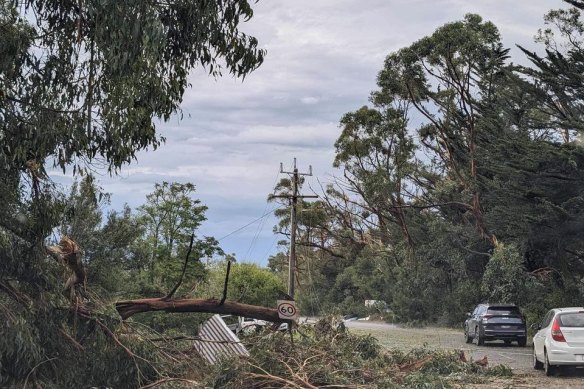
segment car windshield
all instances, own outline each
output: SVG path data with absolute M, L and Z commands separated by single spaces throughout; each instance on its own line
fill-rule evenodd
M 518 308 L 514 307 L 489 307 L 486 313 L 492 315 L 509 315 L 520 316 L 520 313 Z
M 573 313 L 565 313 L 560 315 L 559 317 L 560 321 L 560 325 L 563 327 L 584 327 L 584 312 L 575 312 Z

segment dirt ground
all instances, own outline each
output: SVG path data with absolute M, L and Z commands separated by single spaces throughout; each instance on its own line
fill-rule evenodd
M 351 331 L 360 334 L 370 334 L 379 340 L 380 344 L 386 347 L 407 350 L 414 348 L 424 347 L 432 349 L 444 349 L 467 350 L 475 361 L 487 355 L 490 367 L 500 364 L 508 365 L 513 371 L 514 376 L 508 379 L 498 378 L 487 384 L 469 385 L 468 388 L 519 388 L 584 389 L 584 369 L 563 370 L 555 377 L 546 377 L 543 371 L 537 371 L 532 368 L 531 344 L 526 347 L 520 347 L 515 344 L 507 345 L 501 341 L 487 343 L 483 346 L 465 343 L 462 330 L 429 327 L 425 328 L 401 328 L 391 324 L 363 321 L 354 321 L 344 323 Z

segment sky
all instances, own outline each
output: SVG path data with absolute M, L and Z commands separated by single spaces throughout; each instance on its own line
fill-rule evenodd
M 208 206 L 207 219 L 198 234 L 218 238 L 226 253 L 235 253 L 237 260 L 265 265 L 269 256 L 277 252 L 277 241 L 284 238 L 273 233 L 273 227 L 277 222 L 270 212 L 275 205 L 265 201 L 279 179 L 286 176 L 279 174 L 281 161 L 285 170 L 291 170 L 293 159 L 297 158 L 299 170 L 306 173 L 312 165 L 314 175 L 306 181 L 316 189 L 341 173 L 332 168 L 335 140 L 340 135 L 339 121 L 343 114 L 355 110 L 368 103 L 368 96 L 376 87 L 376 77 L 387 55 L 420 39 L 446 23 L 462 19 L 466 13 L 476 13 L 498 25 L 505 47 L 511 47 L 512 62 L 527 63 L 515 44 L 539 51 L 532 38 L 543 25 L 543 16 L 548 10 L 565 6 L 560 0 L 304 0 L 285 1 L 263 0 L 254 5 L 254 18 L 240 27 L 243 31 L 256 37 L 267 52 L 264 64 L 242 81 L 228 76 L 215 80 L 197 69 L 191 75 L 192 88 L 186 91 L 181 107 L 183 116 L 158 125 L 160 134 L 166 138 L 166 143 L 156 150 L 138 153 L 138 161 L 124 168 L 118 177 L 97 176 L 100 185 L 112 195 L 112 209 L 120 209 L 125 202 L 134 208 L 142 204 L 157 182 L 190 182 L 196 185 L 195 197 Z

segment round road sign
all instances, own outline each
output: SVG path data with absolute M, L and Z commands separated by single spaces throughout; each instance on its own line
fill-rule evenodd
M 277 308 L 278 312 L 280 318 L 285 319 L 290 319 L 292 320 L 296 318 L 298 314 L 298 312 L 294 301 L 280 300 L 279 299 Z

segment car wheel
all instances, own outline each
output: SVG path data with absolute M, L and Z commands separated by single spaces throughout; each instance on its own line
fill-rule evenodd
M 484 345 L 484 339 L 480 334 L 479 328 L 478 325 L 475 329 L 475 334 L 474 338 L 478 339 L 477 340 L 477 345 L 480 346 Z
M 547 351 L 544 351 L 544 359 L 545 357 L 544 364 L 544 368 L 546 376 L 550 376 L 554 375 L 556 368 L 555 366 L 550 365 L 549 360 L 547 353 Z
M 520 338 L 517 340 L 518 346 L 523 347 L 525 347 L 527 343 L 527 338 Z
M 465 343 L 469 344 L 472 343 L 473 339 L 474 338 L 470 336 L 466 328 L 465 327 L 464 335 L 465 339 Z
M 537 358 L 535 350 L 535 346 L 533 349 L 533 368 L 536 370 L 540 370 L 544 367 L 542 362 L 540 362 Z

